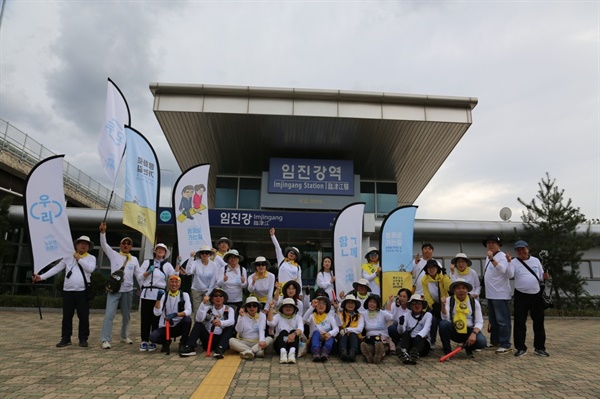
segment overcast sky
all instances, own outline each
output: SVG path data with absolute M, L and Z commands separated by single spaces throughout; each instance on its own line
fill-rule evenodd
M 104 112 L 107 76 L 114 80 L 126 96 L 131 110 L 132 125 L 152 142 L 158 154 L 165 183 L 173 182 L 180 172 L 152 110 L 153 97 L 148 88 L 150 82 L 306 88 L 478 97 L 471 127 L 418 199 L 417 219 L 498 220 L 501 207 L 511 207 L 514 220 L 519 220 L 523 208 L 516 197 L 529 201 L 536 195 L 541 178 L 548 172 L 588 218 L 600 218 L 600 94 L 599 76 L 600 10 L 599 1 L 355 2 L 266 2 L 235 1 L 193 2 L 42 1 L 7 0 L 0 30 L 0 116 L 93 177 L 108 185 L 95 148 Z M 169 205 L 171 195 L 162 195 L 161 205 Z

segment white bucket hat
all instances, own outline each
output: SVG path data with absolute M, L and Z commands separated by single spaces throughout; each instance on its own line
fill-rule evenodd
M 163 248 L 166 252 L 164 258 L 164 259 L 168 259 L 170 257 L 171 253 L 171 252 L 167 247 L 166 245 L 162 243 L 157 243 L 153 250 L 155 253 L 156 251 L 156 249 L 159 248 Z

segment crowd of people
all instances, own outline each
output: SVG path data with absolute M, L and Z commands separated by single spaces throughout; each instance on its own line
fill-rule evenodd
M 546 358 L 543 302 L 541 294 L 543 281 L 549 277 L 539 260 L 529 254 L 528 244 L 521 239 L 514 244 L 515 257 L 501 251 L 502 242 L 498 236 L 488 236 L 481 243 L 487 248 L 481 280 L 467 255 L 459 252 L 451 261 L 449 271 L 433 257 L 434 246 L 424 242 L 412 265 L 413 287 L 401 289 L 383 300 L 381 296 L 381 277 L 380 252 L 375 246 L 367 249 L 360 277 L 350 292 L 341 292 L 337 301 L 333 258 L 326 256 L 316 277 L 316 290 L 312 299 L 303 295 L 301 252 L 295 247 L 281 248 L 272 227 L 269 231 L 277 261 L 275 269 L 264 256 L 259 256 L 249 265 L 250 275 L 241 264 L 245 259 L 226 236 L 216 241 L 215 248 L 202 246 L 185 260 L 179 257 L 171 265 L 169 248 L 161 242 L 154 247 L 152 258 L 141 263 L 130 252 L 134 241 L 128 236 L 120 240 L 118 253 L 106 241 L 106 223 L 100 225 L 100 244 L 111 264 L 111 279 L 120 283 L 107 289 L 106 308 L 100 340 L 102 349 L 111 349 L 113 321 L 119 307 L 122 315 L 120 342 L 131 346 L 134 341 L 130 334 L 130 315 L 137 285 L 140 291 L 140 352 L 153 352 L 161 345 L 161 351 L 170 354 L 172 341 L 179 339 L 178 354 L 182 357 L 193 356 L 202 351 L 220 360 L 230 348 L 244 359 L 262 358 L 273 351 L 281 364 L 294 364 L 301 355 L 315 362 L 328 362 L 332 354 L 337 354 L 342 362 L 354 362 L 362 357 L 368 363 L 379 364 L 387 356 L 396 355 L 404 365 L 416 365 L 420 359 L 437 350 L 440 355 L 454 354 L 453 342 L 471 358 L 480 349 L 491 348 L 499 355 L 512 353 L 510 300 L 513 296 L 510 280 L 514 278 L 514 356 L 521 357 L 529 352 L 525 343 L 527 315 L 533 319 L 534 353 Z M 89 335 L 89 306 L 86 289 L 96 265 L 96 258 L 88 253 L 95 245 L 86 235 L 74 241 L 75 251 L 44 273 L 33 275 L 33 282 L 43 281 L 64 270 L 62 331 L 57 347 L 70 346 L 75 311 L 79 320 L 79 346 L 87 348 Z M 484 320 L 480 300 L 484 294 L 487 302 L 489 342 L 484 333 Z M 192 278 L 191 293 L 181 291 L 181 278 L 184 274 Z M 436 349 L 437 337 L 442 346 Z

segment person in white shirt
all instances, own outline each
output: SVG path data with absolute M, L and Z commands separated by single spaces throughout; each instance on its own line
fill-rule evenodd
M 363 306 L 367 311 L 364 315 L 365 321 L 365 329 L 366 339 L 361 343 L 360 348 L 363 355 L 368 363 L 373 363 L 377 364 L 381 362 L 386 354 L 388 348 L 395 350 L 395 347 L 388 334 L 388 324 L 392 319 L 392 314 L 385 310 L 381 310 L 381 298 L 377 295 L 370 295 Z
M 221 237 L 220 239 L 216 241 L 215 246 L 216 244 L 216 248 L 214 250 L 214 254 L 213 261 L 215 257 L 219 257 L 223 258 L 226 253 L 233 247 L 233 243 L 232 240 L 231 240 L 226 237 Z
M 407 288 L 402 288 L 398 291 L 397 296 L 390 296 L 386 304 L 386 310 L 392 313 L 393 317 L 392 316 L 393 323 L 388 328 L 388 334 L 396 346 L 398 346 L 401 337 L 398 331 L 398 322 L 401 316 L 406 315 L 411 312 L 408 302 L 412 294 L 411 290 Z
M 194 326 L 187 340 L 185 348 L 181 351 L 180 356 L 184 357 L 196 355 L 196 344 L 199 338 L 205 351 L 212 351 L 214 358 L 219 359 L 224 358 L 224 354 L 229 347 L 229 340 L 233 336 L 234 330 L 235 319 L 234 315 L 235 309 L 225 304 L 228 300 L 228 295 L 222 288 L 215 287 L 210 294 L 205 296 L 196 314 Z M 213 338 L 209 348 L 210 335 L 213 334 Z
M 299 351 L 299 340 L 303 330 L 303 322 L 302 318 L 298 313 L 298 308 L 293 298 L 285 298 L 280 306 L 278 315 L 274 315 L 274 303 L 271 304 L 267 318 L 267 324 L 272 327 L 275 327 L 275 335 L 274 350 L 280 352 L 280 364 L 295 364 L 297 354 Z
M 411 311 L 408 314 L 400 316 L 398 326 L 398 333 L 401 334 L 399 357 L 404 364 L 416 365 L 419 358 L 427 356 L 431 349 L 430 342 L 430 330 L 433 317 L 431 313 L 423 310 L 427 307 L 427 302 L 420 294 L 413 294 L 408 303 Z
M 512 290 L 510 284 L 510 280 L 513 276 L 513 271 L 508 262 L 505 253 L 500 250 L 502 244 L 500 238 L 494 235 L 490 235 L 486 239 L 482 240 L 482 244 L 487 248 L 486 259 L 484 274 L 485 296 L 487 300 L 488 308 L 488 317 L 491 328 L 490 339 L 492 347 L 497 347 L 496 354 L 504 354 L 512 352 L 512 347 L 510 342 L 511 332 L 511 317 L 509 303 L 512 296 Z
M 363 306 L 365 302 L 369 297 L 371 291 L 368 280 L 362 278 L 358 281 L 353 283 L 353 289 L 346 294 L 344 291 L 340 292 L 340 298 L 344 299 L 346 295 L 351 295 L 355 296 L 357 300 L 361 303 L 360 308 L 359 306 L 358 311 L 362 313 L 367 313 L 367 309 Z
M 369 247 L 365 256 L 366 261 L 361 267 L 361 277 L 369 282 L 369 287 L 372 293 L 376 295 L 381 295 L 381 273 L 382 269 L 380 263 L 380 251 L 375 247 Z
M 271 228 L 269 232 L 275 249 L 278 266 L 278 272 L 277 279 L 280 284 L 284 284 L 288 281 L 296 281 L 301 288 L 303 286 L 302 279 L 302 271 L 298 262 L 300 261 L 301 257 L 300 251 L 295 247 L 286 247 L 283 253 L 275 234 L 275 229 Z M 303 292 L 298 292 L 301 297 Z
M 485 337 L 481 332 L 483 325 L 483 319 L 480 302 L 467 295 L 473 288 L 469 282 L 459 277 L 455 282 L 452 283 L 450 289 L 453 293 L 452 296 L 443 300 L 442 313 L 442 320 L 439 325 L 440 337 L 444 350 L 445 355 L 452 351 L 451 345 L 451 341 L 457 342 L 464 345 L 468 357 L 473 357 L 473 350 L 485 348 L 487 344 Z
M 100 241 L 104 254 L 109 258 L 111 267 L 111 274 L 121 270 L 123 274 L 122 282 L 118 292 L 107 292 L 105 314 L 102 327 L 101 338 L 101 347 L 104 349 L 111 349 L 111 344 L 113 321 L 118 307 L 120 307 L 122 316 L 121 337 L 121 342 L 127 344 L 133 344 L 133 340 L 130 339 L 129 334 L 130 314 L 132 306 L 134 294 L 134 278 L 140 266 L 137 258 L 130 253 L 133 245 L 133 240 L 129 237 L 122 238 L 119 245 L 119 253 L 111 248 L 106 239 L 106 223 L 100 223 Z
M 226 304 L 232 306 L 237 310 L 241 307 L 243 300 L 243 291 L 248 285 L 246 269 L 241 266 L 240 264 L 244 259 L 237 250 L 231 249 L 221 258 L 217 256 L 215 260 L 218 266 L 215 281 L 216 279 L 215 285 L 221 288 L 227 293 L 228 297 Z
M 88 236 L 81 236 L 74 241 L 75 251 L 72 256 L 65 257 L 58 263 L 45 273 L 41 275 L 33 274 L 32 279 L 34 283 L 43 281 L 55 275 L 65 269 L 65 276 L 62 293 L 63 303 L 63 311 L 61 335 L 61 340 L 55 347 L 63 347 L 71 345 L 71 338 L 73 327 L 73 318 L 76 311 L 79 320 L 78 335 L 80 347 L 88 347 L 89 327 L 89 302 L 86 296 L 86 280 L 89 284 L 91 276 L 96 267 L 96 258 L 88 252 L 95 246 Z
M 325 362 L 329 360 L 329 356 L 333 349 L 335 338 L 339 331 L 334 315 L 330 313 L 331 307 L 331 303 L 328 297 L 320 296 L 314 299 L 304 315 L 303 319 L 308 325 L 310 330 L 309 337 L 310 347 L 314 362 Z
M 232 349 L 240 353 L 240 358 L 250 360 L 256 357 L 263 358 L 265 350 L 273 344 L 273 338 L 265 335 L 266 323 L 266 315 L 260 311 L 261 304 L 256 297 L 250 296 L 240 310 L 235 329 L 237 333 L 237 337 L 230 338 L 229 344 Z
M 250 264 L 250 268 L 254 270 L 254 273 L 249 276 L 248 281 L 248 291 L 257 298 L 258 302 L 262 305 L 263 313 L 267 313 L 269 309 L 269 304 L 273 299 L 275 283 L 275 275 L 267 271 L 271 266 L 270 262 L 263 256 L 259 256 Z
M 295 302 L 298 309 L 298 313 L 302 315 L 304 311 L 304 307 L 303 302 L 300 298 L 301 289 L 299 284 L 295 280 L 291 280 L 287 282 L 279 289 L 281 283 L 277 282 L 273 300 L 276 308 L 280 307 L 284 299 L 288 298 L 292 298 Z M 282 296 L 278 295 L 280 290 L 282 292 Z
M 433 259 L 434 248 L 432 244 L 427 242 L 422 245 L 421 251 L 422 253 L 422 257 L 418 254 L 416 255 L 413 263 L 411 272 L 413 277 L 413 288 L 412 292 L 415 294 L 424 295 L 422 285 L 422 278 L 427 274 L 426 265 L 428 260 Z
M 207 245 L 202 245 L 197 253 L 192 252 L 184 270 L 182 267 L 179 272 L 184 275 L 193 275 L 193 279 L 191 289 L 192 297 L 193 311 L 197 311 L 205 295 L 211 292 L 215 285 L 218 266 L 215 262 L 210 259 L 213 250 Z
M 451 261 L 449 277 L 452 282 L 457 281 L 460 277 L 470 283 L 473 288 L 469 293 L 470 296 L 476 299 L 479 297 L 481 288 L 479 277 L 474 269 L 471 268 L 472 262 L 465 253 L 458 253 Z
M 159 318 L 159 327 L 151 332 L 149 339 L 151 343 L 162 345 L 161 352 L 165 352 L 168 356 L 170 353 L 170 344 L 174 338 L 181 336 L 179 350 L 180 354 L 187 339 L 191 328 L 192 321 L 190 316 L 192 312 L 192 305 L 188 293 L 180 291 L 181 279 L 178 275 L 171 275 L 168 280 L 168 291 L 159 290 L 153 311 L 154 315 Z M 167 327 L 169 330 L 169 339 L 167 339 Z
M 359 350 L 359 344 L 362 337 L 362 332 L 364 329 L 364 317 L 357 309 L 363 305 L 358 301 L 354 295 L 348 293 L 344 298 L 339 308 L 336 316 L 336 320 L 339 327 L 339 340 L 340 358 L 342 361 L 355 362 L 357 354 Z
M 543 299 L 541 295 L 543 289 L 541 285 L 543 281 L 549 278 L 549 274 L 544 272 L 541 262 L 536 258 L 530 255 L 528 245 L 525 241 L 519 240 L 513 245 L 516 252 L 517 258 L 511 260 L 510 254 L 506 254 L 514 273 L 514 282 L 515 286 L 514 295 L 514 328 L 513 332 L 514 344 L 516 349 L 515 356 L 520 357 L 527 354 L 527 347 L 525 343 L 526 337 L 526 324 L 528 312 L 533 322 L 534 342 L 535 354 L 542 357 L 548 357 L 545 346 L 546 337 L 544 323 L 544 312 Z
M 334 274 L 333 261 L 330 256 L 325 256 L 322 260 L 321 268 L 317 274 L 316 283 L 318 287 L 322 289 L 330 295 L 334 290 L 335 277 Z

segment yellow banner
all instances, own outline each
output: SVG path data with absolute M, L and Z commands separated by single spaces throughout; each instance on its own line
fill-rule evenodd
M 384 303 L 390 295 L 396 296 L 398 291 L 402 288 L 408 288 L 410 291 L 412 288 L 412 275 L 410 272 L 388 271 L 383 273 L 382 299 Z
M 156 227 L 156 212 L 150 209 L 142 207 L 135 203 L 129 202 L 125 202 L 123 212 L 123 224 L 124 224 L 142 233 L 149 241 L 154 246 Z

